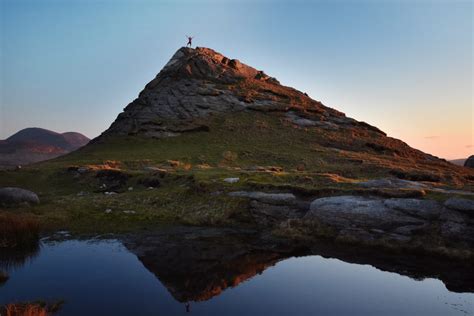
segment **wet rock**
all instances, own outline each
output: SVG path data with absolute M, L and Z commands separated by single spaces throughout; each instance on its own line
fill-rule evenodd
M 40 202 L 39 198 L 37 194 L 31 191 L 20 188 L 14 187 L 6 187 L 4 188 L 0 188 L 0 205 L 16 205 L 25 203 L 28 204 L 39 204 Z
M 230 191 L 229 196 L 235 197 L 248 198 L 252 200 L 256 200 L 263 203 L 277 205 L 287 205 L 292 204 L 296 202 L 296 198 L 294 194 L 290 193 L 270 193 L 250 191 L 236 191 L 231 193 Z
M 465 199 L 461 198 L 449 198 L 444 204 L 447 208 L 459 211 L 465 213 L 469 215 L 474 216 L 474 200 Z

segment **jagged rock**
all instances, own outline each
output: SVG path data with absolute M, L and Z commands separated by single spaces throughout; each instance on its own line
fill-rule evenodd
M 474 216 L 474 200 L 465 199 L 461 198 L 451 198 L 445 201 L 444 205 L 448 208 L 453 209 L 467 214 L 473 216 Z
M 20 188 L 12 187 L 6 187 L 4 188 L 0 188 L 0 205 L 15 205 L 24 203 L 31 204 L 39 204 L 40 202 L 39 198 L 37 194 L 31 191 Z
M 280 205 L 287 205 L 292 204 L 296 202 L 296 198 L 294 194 L 288 193 L 267 193 L 263 192 L 245 191 L 237 191 L 233 192 L 230 192 L 228 196 L 246 198 L 253 200 L 256 200 L 263 203 L 267 204 Z
M 267 112 L 274 111 L 286 112 L 291 109 L 296 123 L 302 126 L 314 126 L 330 129 L 337 129 L 342 126 L 349 127 L 357 126 L 365 130 L 378 131 L 375 127 L 345 117 L 343 113 L 327 107 L 295 89 L 283 86 L 274 78 L 235 59 L 230 59 L 211 49 L 199 47 L 195 49 L 182 47 L 178 50 L 160 72 L 145 88 L 134 101 L 128 105 L 102 137 L 110 135 L 140 135 L 150 137 L 169 137 L 176 136 L 184 132 L 198 130 L 207 131 L 207 127 L 199 122 L 199 118 L 204 118 L 216 113 L 254 110 Z M 296 111 L 312 113 L 311 118 L 300 118 Z
M 474 168 L 474 155 L 471 155 L 464 163 L 464 167 Z

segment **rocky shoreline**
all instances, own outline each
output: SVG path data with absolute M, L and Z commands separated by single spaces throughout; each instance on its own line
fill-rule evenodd
M 421 248 L 429 252 L 446 253 L 453 256 L 473 258 L 474 242 L 474 200 L 461 197 L 451 197 L 443 202 L 420 198 L 386 198 L 375 195 L 346 195 L 322 197 L 313 199 L 303 198 L 288 192 L 272 193 L 253 191 L 238 191 L 229 193 L 229 196 L 248 200 L 249 211 L 259 226 L 274 229 L 281 235 L 290 235 L 302 239 L 314 237 L 328 237 L 347 242 L 380 245 L 391 247 Z M 399 190 L 420 188 L 429 189 L 426 185 L 417 182 L 383 179 L 360 183 L 367 188 L 393 188 L 397 185 Z M 471 195 L 470 191 L 464 194 Z

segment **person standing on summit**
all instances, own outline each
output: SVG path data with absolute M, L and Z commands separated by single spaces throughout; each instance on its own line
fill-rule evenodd
M 186 35 L 186 36 L 188 40 L 188 42 L 186 46 L 192 47 L 192 41 L 193 37 Z

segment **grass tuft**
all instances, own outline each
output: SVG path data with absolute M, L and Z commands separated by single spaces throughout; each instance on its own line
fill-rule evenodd
M 32 243 L 37 243 L 39 239 L 40 229 L 39 221 L 30 216 L 22 215 L 17 215 L 8 213 L 0 214 L 0 248 L 16 248 L 29 247 Z

